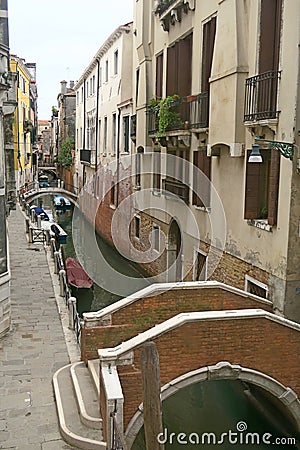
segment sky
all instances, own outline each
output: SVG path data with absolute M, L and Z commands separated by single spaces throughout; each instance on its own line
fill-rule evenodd
M 26 62 L 35 62 L 37 66 L 38 112 L 38 120 L 47 120 L 51 118 L 51 106 L 57 106 L 57 96 L 60 90 L 60 82 L 64 79 L 68 81 L 72 80 L 77 81 L 96 53 L 99 48 L 109 36 L 118 26 L 132 21 L 133 15 L 133 4 L 135 0 L 12 0 L 8 0 L 9 34 L 10 52 L 24 58 Z

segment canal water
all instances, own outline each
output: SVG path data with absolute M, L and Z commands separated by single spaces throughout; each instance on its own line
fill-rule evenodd
M 197 383 L 186 387 L 170 397 L 163 402 L 163 435 L 160 440 L 164 441 L 165 450 L 196 449 L 205 449 L 221 448 L 226 450 L 233 449 L 300 449 L 300 445 L 291 445 L 286 443 L 274 444 L 276 438 L 296 437 L 296 430 L 290 418 L 280 409 L 261 391 L 240 381 L 222 380 Z M 111 266 L 130 277 L 139 278 L 140 282 L 132 286 L 132 292 L 137 291 L 148 284 L 146 276 L 137 265 L 125 259 L 105 241 L 97 235 L 97 245 Z M 118 300 L 120 296 L 113 294 L 94 283 L 94 290 L 73 291 L 73 295 L 78 299 L 78 309 L 80 314 L 87 311 L 96 311 Z M 73 209 L 55 212 L 57 221 L 68 234 L 67 242 L 64 246 L 65 257 L 77 257 L 73 244 L 72 235 L 72 223 Z M 131 450 L 146 450 L 143 426 L 138 434 Z M 52 196 L 44 196 L 40 202 L 44 209 L 53 209 Z M 85 230 L 87 234 L 95 232 L 87 222 Z M 270 444 L 262 442 L 264 436 Z M 247 432 L 256 435 L 247 437 Z M 238 427 L 244 427 L 241 431 Z M 209 437 L 206 433 L 211 433 Z
M 130 287 L 126 292 L 127 296 L 150 284 L 147 280 L 147 274 L 136 264 L 126 259 L 121 255 L 115 249 L 99 236 L 97 234 L 96 238 L 98 247 L 95 251 L 100 251 L 103 256 L 108 263 L 110 267 L 123 274 L 133 281 L 130 283 Z M 73 289 L 72 294 L 77 298 L 77 309 L 80 315 L 84 312 L 97 311 L 108 305 L 114 303 L 122 297 L 113 293 L 94 283 L 93 289 Z M 55 210 L 53 204 L 53 197 L 49 195 L 45 195 L 39 201 L 40 205 L 45 209 L 52 209 L 57 223 L 67 232 L 67 243 L 63 245 L 64 254 L 66 258 L 70 257 L 78 259 L 74 246 L 72 236 L 73 204 L 70 209 L 60 210 Z M 86 221 L 85 226 L 85 239 L 88 240 L 88 237 L 94 235 L 94 230 L 90 224 Z

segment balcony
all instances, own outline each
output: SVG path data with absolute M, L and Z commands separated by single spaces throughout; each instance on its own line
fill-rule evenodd
M 95 165 L 95 150 L 85 149 L 81 149 L 80 152 L 80 162 L 84 164 Z
M 176 22 L 181 22 L 182 18 L 182 14 L 188 14 L 189 10 L 195 10 L 195 0 L 160 0 L 156 8 L 155 13 L 159 16 L 163 30 L 168 32 L 170 28 L 170 25 L 175 25 Z
M 136 114 L 134 115 L 132 115 L 130 119 L 130 136 L 132 140 L 135 140 L 136 138 L 137 122 L 137 118 Z
M 209 108 L 209 99 L 208 92 L 203 93 L 182 98 L 179 103 L 174 101 L 174 105 L 170 107 L 171 115 L 171 119 L 165 130 L 167 132 L 181 130 L 208 128 Z M 148 117 L 148 134 L 151 135 L 159 134 L 159 106 L 152 109 L 148 109 L 147 113 Z
M 180 182 L 168 179 L 163 179 L 162 182 L 162 187 L 165 195 L 169 195 L 167 194 L 170 193 L 174 195 L 172 196 L 178 197 L 184 201 L 187 205 L 189 202 L 189 187 L 186 185 Z
M 279 111 L 277 111 L 277 103 L 278 81 L 280 78 L 280 71 L 269 71 L 250 78 L 246 79 L 245 92 L 244 122 L 274 119 L 278 119 Z

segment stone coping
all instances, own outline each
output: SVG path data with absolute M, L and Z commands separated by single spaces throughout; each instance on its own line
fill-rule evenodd
M 242 297 L 247 297 L 265 305 L 272 306 L 272 302 L 245 291 L 217 281 L 195 281 L 193 282 L 184 282 L 162 283 L 155 283 L 140 290 L 132 294 L 127 297 L 116 302 L 98 311 L 94 312 L 84 313 L 83 318 L 85 323 L 96 321 L 102 319 L 140 299 L 158 294 L 170 290 L 176 290 L 202 289 L 217 288 L 231 292 Z
M 262 318 L 273 321 L 281 325 L 286 326 L 300 332 L 300 324 L 281 317 L 261 309 L 241 309 L 243 310 L 210 311 L 186 313 L 179 314 L 167 320 L 128 340 L 113 348 L 98 349 L 98 354 L 101 361 L 111 361 L 116 360 L 123 356 L 128 354 L 148 340 L 151 340 L 165 333 L 188 323 L 199 321 L 233 320 L 254 319 Z

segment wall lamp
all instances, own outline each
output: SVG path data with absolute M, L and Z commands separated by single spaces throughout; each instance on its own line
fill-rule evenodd
M 271 150 L 274 148 L 278 149 L 282 155 L 286 158 L 293 160 L 294 150 L 295 144 L 291 143 L 276 141 L 259 138 L 254 137 L 255 142 L 256 143 L 252 144 L 252 149 L 248 162 L 253 163 L 261 163 L 262 161 L 262 157 L 259 150 L 259 145 L 257 144 L 258 140 L 259 142 L 268 143 L 269 145 L 269 149 Z

